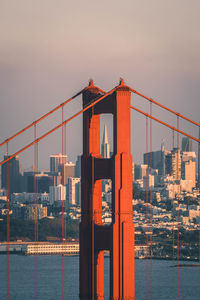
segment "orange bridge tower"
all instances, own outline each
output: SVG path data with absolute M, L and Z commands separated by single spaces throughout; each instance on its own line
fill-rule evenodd
M 130 107 L 131 93 L 129 88 L 121 79 L 120 83 L 113 92 L 92 108 L 84 112 L 83 117 L 83 135 L 82 176 L 82 197 L 81 204 L 82 214 L 80 226 L 80 299 L 85 300 L 104 300 L 104 250 L 110 251 L 110 299 L 115 300 L 135 300 L 134 267 L 134 226 L 132 220 L 132 163 L 130 135 Z M 111 158 L 103 158 L 100 154 L 100 114 L 113 113 L 113 154 Z M 112 223 L 109 225 L 104 225 L 102 221 L 102 179 L 112 179 Z M 96 98 L 103 95 L 91 80 L 88 89 L 83 92 L 83 108 Z

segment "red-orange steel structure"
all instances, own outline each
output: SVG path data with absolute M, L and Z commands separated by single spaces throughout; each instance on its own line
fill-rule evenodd
M 141 97 L 158 106 L 163 109 L 164 109 L 169 112 L 176 115 L 185 120 L 199 127 L 200 127 L 200 124 L 181 114 L 165 106 L 149 97 L 146 96 L 139 92 L 134 89 L 132 89 L 130 88 L 131 91 Z
M 95 299 L 101 300 L 104 299 L 104 250 L 110 250 L 110 299 L 127 299 L 131 300 L 135 299 L 134 276 L 134 226 L 132 220 L 132 160 L 130 142 L 130 107 L 131 93 L 129 88 L 121 80 L 120 84 L 112 94 L 108 96 L 94 107 L 93 114 L 91 109 L 83 113 L 83 144 L 82 167 L 82 217 L 80 227 L 80 299 L 84 300 Z M 114 142 L 114 151 L 113 156 L 109 159 L 102 158 L 100 154 L 100 114 L 109 113 L 113 114 Z M 102 186 L 101 179 L 112 178 L 112 224 L 106 227 L 102 222 Z M 97 87 L 95 89 L 91 80 L 89 89 L 83 93 L 83 107 L 87 105 L 95 98 L 101 94 Z M 92 247 L 94 250 L 94 256 L 93 258 Z
M 39 142 L 51 134 L 80 115 L 100 102 L 104 99 L 109 95 L 113 93 L 116 89 L 116 87 L 115 87 L 104 95 L 98 98 L 80 111 L 74 114 L 74 115 L 55 127 L 44 134 L 35 140 L 11 155 L 7 158 L 0 162 L 0 166 L 11 160 L 14 156 L 15 157 L 26 150 L 27 149 L 31 147 L 35 144 Z M 133 106 L 130 106 L 131 108 L 144 115 L 161 124 L 183 135 L 184 135 L 197 142 L 200 143 L 200 139 L 198 139 L 191 135 L 172 126 L 167 123 L 162 121 L 139 109 Z M 194 124 L 200 127 L 200 124 L 195 122 L 197 124 Z M 7 144 L 7 139 L 6 142 Z
M 7 163 L 8 206 L 7 221 L 7 238 L 8 244 L 7 253 L 7 272 L 9 270 L 9 175 L 9 161 L 14 157 L 34 145 L 35 149 L 35 176 L 38 169 L 38 143 L 53 132 L 62 127 L 62 154 L 66 154 L 66 124 L 83 113 L 83 144 L 82 167 L 82 214 L 80 228 L 80 300 L 104 300 L 104 250 L 108 250 L 110 254 L 110 300 L 135 300 L 134 273 L 134 226 L 132 220 L 132 163 L 130 135 L 130 111 L 133 109 L 146 116 L 148 125 L 148 118 L 161 124 L 196 141 L 200 146 L 200 140 L 180 130 L 178 122 L 176 128 L 152 116 L 152 103 L 176 115 L 177 119 L 182 118 L 200 127 L 200 124 L 176 112 L 130 88 L 121 80 L 119 85 L 107 93 L 95 86 L 91 80 L 89 86 L 84 89 L 17 133 L 0 144 L 0 146 L 7 144 L 7 157 L 0 165 Z M 100 115 L 105 113 L 113 114 L 113 122 L 114 152 L 110 159 L 103 158 L 100 154 Z M 109 226 L 105 226 L 102 221 L 102 179 L 112 179 L 112 222 Z M 34 141 L 8 157 L 8 142 L 13 139 L 34 125 Z M 58 110 L 62 107 L 62 122 L 58 125 L 40 137 L 36 138 L 36 124 Z M 82 93 L 83 95 L 83 109 L 64 121 L 63 107 L 69 102 Z M 132 92 L 150 101 L 150 115 L 135 107 L 130 105 L 131 93 Z M 37 195 L 38 191 L 37 182 L 35 182 L 36 199 L 35 232 L 35 242 L 38 243 L 38 215 L 37 206 L 38 202 Z M 63 204 L 62 211 L 63 215 L 62 230 L 63 243 L 66 237 L 66 221 L 65 217 L 66 203 Z M 66 261 L 63 261 L 63 287 L 62 298 L 66 299 Z M 37 258 L 36 257 L 35 298 L 38 298 Z M 10 296 L 9 273 L 7 273 L 7 300 Z M 150 121 L 150 152 L 152 152 L 152 121 Z M 151 260 L 150 292 L 152 300 L 152 262 Z M 150 227 L 152 232 L 152 210 L 150 216 Z M 150 157 L 150 172 L 152 168 L 152 157 Z M 150 192 L 150 202 L 152 205 L 152 196 Z M 147 228 L 149 228 L 149 223 L 147 214 Z M 174 222 L 174 205 L 173 207 L 173 224 Z M 149 242 L 152 246 L 152 235 Z M 179 143 L 177 134 L 177 148 Z M 177 257 L 180 254 L 177 249 Z M 200 158 L 199 160 L 199 171 L 200 169 Z M 173 236 L 173 247 L 174 245 L 174 234 Z M 147 288 L 147 299 L 148 297 L 148 286 Z M 146 144 L 148 148 L 148 138 Z

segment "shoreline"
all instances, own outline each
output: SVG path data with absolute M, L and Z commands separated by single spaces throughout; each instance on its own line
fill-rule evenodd
M 179 263 L 180 261 L 185 262 L 195 262 L 199 264 L 191 265 L 190 266 L 200 267 L 199 260 L 195 258 L 179 258 Z M 37 256 L 79 256 L 79 254 L 60 254 L 62 253 L 55 254 L 51 253 L 47 253 L 45 254 L 37 254 Z M 10 255 L 30 256 L 36 256 L 33 254 L 25 254 L 24 252 L 20 251 L 10 251 L 9 254 Z M 155 256 L 157 257 L 152 257 L 152 261 L 153 260 L 162 260 L 173 261 L 173 257 L 163 257 Z M 149 256 L 148 258 L 142 257 L 135 257 L 135 259 L 140 260 L 149 260 L 151 259 Z M 2 251 L 1 250 L 0 255 L 7 255 L 7 251 Z M 176 263 L 175 267 L 189 266 L 187 265 L 189 264 L 185 265 L 177 265 Z M 110 256 L 105 254 L 105 257 L 109 257 Z M 177 262 L 177 258 L 175 258 L 174 261 Z

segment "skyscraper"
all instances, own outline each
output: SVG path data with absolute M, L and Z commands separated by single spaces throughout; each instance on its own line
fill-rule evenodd
M 64 174 L 63 183 L 65 186 L 68 182 L 68 180 L 70 177 L 74 177 L 75 175 L 75 164 L 71 162 L 67 162 L 69 163 L 64 164 Z
M 22 177 L 21 168 L 21 164 L 18 156 L 14 157 L 9 161 L 9 165 L 10 183 L 10 192 L 11 194 L 15 192 L 16 193 L 22 192 L 21 191 L 21 175 Z M 1 187 L 7 189 L 7 164 L 3 164 L 1 168 Z M 6 157 L 8 156 L 4 156 L 4 159 L 8 158 Z
M 183 137 L 182 140 L 182 152 L 192 152 L 192 140 L 187 137 Z
M 66 164 L 67 162 L 67 155 L 63 155 L 60 153 L 61 154 L 54 155 L 50 155 L 50 172 L 61 172 L 62 170 L 62 165 Z
M 57 185 L 59 186 L 50 186 L 49 191 L 49 200 L 51 205 L 54 204 L 55 201 L 62 201 L 66 200 L 66 186 L 64 186 L 61 184 Z
M 105 124 L 104 129 L 103 138 L 101 148 L 101 154 L 103 158 L 110 158 L 110 146 L 108 142 L 107 129 L 107 128 Z
M 166 156 L 170 153 L 169 151 L 165 149 L 164 143 L 164 139 L 161 144 L 161 150 L 145 153 L 144 154 L 144 159 L 143 157 L 144 164 L 148 164 L 149 168 L 152 164 L 152 169 L 158 169 L 159 175 L 165 175 L 166 171 L 165 166 L 166 168 L 165 164 Z
M 146 164 L 135 164 L 134 167 L 134 178 L 135 180 L 142 179 L 143 179 L 143 177 L 147 175 L 148 171 L 148 165 Z
M 176 180 L 180 180 L 181 178 L 181 160 L 180 149 L 174 148 L 175 149 L 170 152 L 172 153 L 167 154 L 166 157 L 166 174 L 169 175 L 173 176 L 173 179 Z
M 183 162 L 182 161 L 181 168 L 181 175 L 182 179 L 186 180 L 191 181 L 191 186 L 194 188 L 196 184 L 196 162 L 191 160 Z
M 174 149 L 174 151 L 172 153 L 172 175 L 174 180 L 180 180 L 181 178 L 181 162 L 180 149 L 178 148 L 179 149 Z
M 80 154 L 77 158 L 75 169 L 75 177 L 76 177 L 80 178 L 81 176 L 81 158 Z
M 68 180 L 68 204 L 71 205 L 78 205 L 80 202 L 80 178 L 70 177 Z

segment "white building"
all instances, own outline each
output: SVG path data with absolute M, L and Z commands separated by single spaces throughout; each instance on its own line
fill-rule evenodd
M 49 194 L 45 192 L 43 193 L 41 193 L 40 197 L 42 202 L 49 202 Z
M 24 219 L 27 220 L 33 220 L 35 219 L 35 215 L 36 211 L 35 208 L 35 204 L 30 204 L 26 206 L 25 205 Z M 47 217 L 47 207 L 43 207 L 43 205 L 42 204 L 38 204 L 38 209 L 37 211 L 38 219 L 41 219 Z
M 143 176 L 143 185 L 144 189 L 148 188 L 149 189 L 154 187 L 154 175 L 149 174 L 148 176 Z
M 62 201 L 66 200 L 66 187 L 60 184 L 57 186 L 50 186 L 49 191 L 49 201 L 51 205 L 54 204 L 55 201 Z
M 79 254 L 80 249 L 79 248 L 79 243 L 77 242 L 71 242 L 57 243 L 39 242 L 36 246 L 34 243 L 30 244 L 32 243 L 27 244 L 27 248 L 25 252 L 28 255 L 41 254 L 39 255 L 56 254 L 61 254 L 72 255 Z
M 69 205 L 79 205 L 80 203 L 81 195 L 81 191 L 80 178 L 73 177 L 69 177 L 71 178 L 68 178 L 68 199 Z
M 192 187 L 195 187 L 196 185 L 196 162 L 190 159 L 191 160 L 185 160 L 182 162 L 181 169 L 181 175 L 182 179 L 189 181 L 191 181 Z M 190 153 L 192 152 L 187 152 Z

